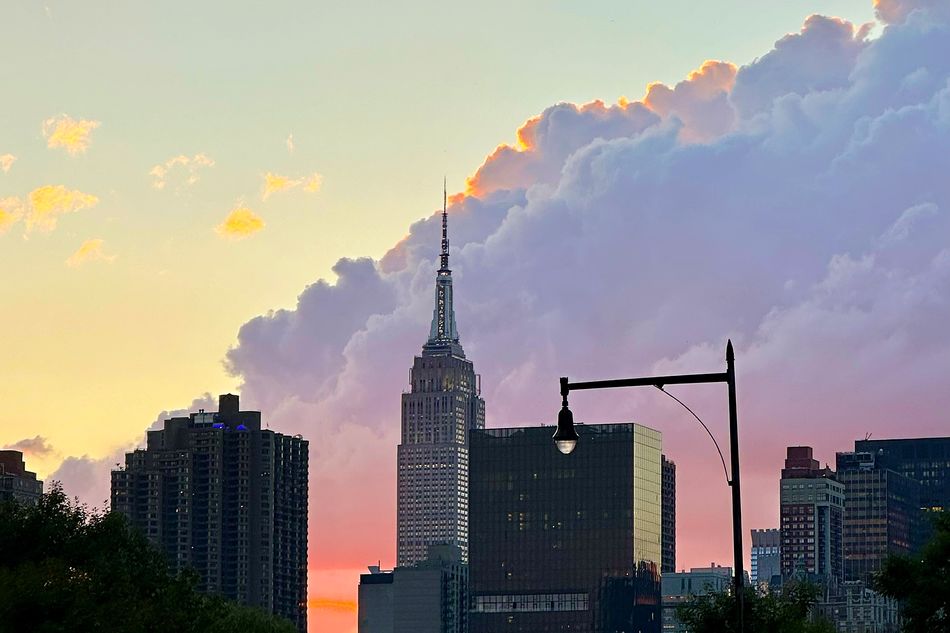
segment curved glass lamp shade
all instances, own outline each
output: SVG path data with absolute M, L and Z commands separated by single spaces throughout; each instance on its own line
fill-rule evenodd
M 559 413 L 558 418 L 557 430 L 553 437 L 556 445 L 559 451 L 564 454 L 570 454 L 576 446 L 578 440 L 578 436 L 574 428 L 573 417 L 572 413 L 567 406 L 563 406 Z

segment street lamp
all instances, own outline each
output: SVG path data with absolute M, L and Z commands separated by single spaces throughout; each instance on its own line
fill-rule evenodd
M 573 415 L 568 407 L 567 396 L 567 392 L 562 388 L 562 407 L 558 415 L 558 420 L 557 429 L 553 437 L 556 445 L 559 451 L 564 454 L 570 454 L 574 449 L 578 440 L 578 436 L 574 428 Z M 566 379 L 562 378 L 562 387 Z
M 744 578 L 742 540 L 740 474 L 737 423 L 736 388 L 733 345 L 729 339 L 726 348 L 726 371 L 719 373 L 676 375 L 580 382 L 570 383 L 567 377 L 560 377 L 560 391 L 562 398 L 562 406 L 558 416 L 558 426 L 553 438 L 559 451 L 564 454 L 569 454 L 574 450 L 579 439 L 573 423 L 573 415 L 568 406 L 568 394 L 572 391 L 621 387 L 652 386 L 662 390 L 665 385 L 680 384 L 726 383 L 728 388 L 730 435 L 731 477 L 728 481 L 732 494 L 734 565 L 735 574 L 733 583 L 738 607 L 738 624 L 740 633 L 744 631 Z

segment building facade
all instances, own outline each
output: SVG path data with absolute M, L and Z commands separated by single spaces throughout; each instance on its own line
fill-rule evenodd
M 755 586 L 768 586 L 771 582 L 773 576 L 781 575 L 781 531 L 775 527 L 770 529 L 752 529 L 751 534 L 751 558 L 750 573 L 751 583 Z
M 369 573 L 361 574 L 358 590 L 358 633 L 393 633 L 394 605 L 394 575 L 392 570 L 382 571 L 379 566 L 369 566 Z
M 360 578 L 358 612 L 358 633 L 468 633 L 468 566 L 462 562 L 459 547 L 452 545 L 430 546 L 427 558 L 411 566 L 398 567 L 390 573 L 371 566 L 369 574 L 362 574 Z
M 111 508 L 126 515 L 131 523 L 164 552 L 174 572 L 190 568 L 198 572 L 201 590 L 264 609 L 291 620 L 302 631 L 306 631 L 307 573 L 308 442 L 299 436 L 289 437 L 261 427 L 260 411 L 240 411 L 238 395 L 221 395 L 218 412 L 200 412 L 166 420 L 162 429 L 147 432 L 147 447 L 127 454 L 124 468 L 112 472 Z
M 895 471 L 920 483 L 920 503 L 922 511 L 918 524 L 919 530 L 915 540 L 920 543 L 926 542 L 930 537 L 932 529 L 929 513 L 950 510 L 950 437 L 936 437 L 932 438 L 861 440 L 855 442 L 854 452 L 865 452 L 874 454 L 876 460 L 882 467 Z
M 693 568 L 688 572 L 682 572 L 664 573 L 662 579 L 662 627 L 663 633 L 689 633 L 689 629 L 679 620 L 678 609 L 693 597 L 705 595 L 709 593 L 718 593 L 727 591 L 731 587 L 733 574 L 732 568 L 713 565 L 708 568 Z
M 662 561 L 661 570 L 663 574 L 676 571 L 676 464 L 664 455 L 662 459 Z
M 660 630 L 660 570 L 662 555 L 662 437 L 659 432 L 636 424 L 578 425 L 576 429 L 580 438 L 576 449 L 569 455 L 560 454 L 552 441 L 553 427 L 538 427 L 476 430 L 471 432 L 471 514 L 470 587 L 472 610 L 469 624 L 471 633 L 638 631 L 656 633 Z
M 479 379 L 470 360 L 466 358 L 459 340 L 454 314 L 452 275 L 448 266 L 449 242 L 447 235 L 447 216 L 444 207 L 442 217 L 442 243 L 441 264 L 436 277 L 434 309 L 429 336 L 420 356 L 416 356 L 410 374 L 409 392 L 401 394 L 401 440 L 397 450 L 397 566 L 406 567 L 425 559 L 430 546 L 444 544 L 458 546 L 464 562 L 468 557 L 469 473 L 469 430 L 484 428 L 485 404 L 480 395 Z
M 12 450 L 0 450 L 0 501 L 13 501 L 23 504 L 35 505 L 43 494 L 43 482 L 37 480 L 35 472 L 27 471 L 22 451 Z
M 844 487 L 836 478 L 835 472 L 828 467 L 820 468 L 810 446 L 788 447 L 780 484 L 781 551 L 781 575 L 786 578 L 796 575 L 807 575 L 831 582 L 840 581 L 843 573 L 842 542 L 844 503 Z
M 873 574 L 879 571 L 885 558 L 890 554 L 908 554 L 917 549 L 916 541 L 919 534 L 920 503 L 920 483 L 886 467 L 871 452 L 837 452 L 836 467 L 838 480 L 845 486 L 845 508 L 843 530 L 844 579 L 848 581 L 871 581 Z

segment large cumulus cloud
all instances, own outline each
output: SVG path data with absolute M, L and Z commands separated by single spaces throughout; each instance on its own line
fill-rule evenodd
M 557 376 L 602 377 L 664 371 L 714 371 L 721 367 L 725 338 L 738 344 L 747 526 L 776 525 L 776 478 L 786 444 L 811 443 L 825 462 L 867 433 L 879 436 L 935 434 L 946 428 L 950 369 L 950 152 L 950 19 L 934 3 L 879 1 L 883 33 L 871 40 L 868 27 L 817 15 L 745 67 L 710 61 L 675 87 L 652 85 L 641 102 L 555 105 L 523 125 L 517 146 L 502 145 L 487 158 L 450 210 L 459 327 L 467 353 L 481 373 L 490 426 L 551 423 L 557 406 Z M 248 322 L 228 360 L 248 395 L 268 408 L 271 418 L 313 437 L 315 592 L 334 591 L 320 582 L 320 569 L 352 568 L 393 554 L 394 458 L 399 426 L 399 393 L 407 384 L 406 371 L 427 333 L 439 222 L 435 215 L 418 223 L 380 262 L 342 260 L 336 285 L 319 282 L 302 293 L 297 309 Z M 680 463 L 680 549 L 683 565 L 729 560 L 728 489 L 711 476 L 719 459 L 679 410 L 660 394 L 648 393 L 576 394 L 575 414 L 588 421 L 635 419 L 664 430 L 666 451 Z M 724 399 L 720 389 L 678 389 L 724 437 Z
M 878 0 L 883 32 L 871 39 L 867 27 L 817 15 L 746 66 L 708 61 L 677 86 L 651 85 L 641 102 L 556 104 L 521 127 L 516 146 L 500 145 L 469 179 L 467 195 L 456 197 L 450 211 L 458 322 L 466 351 L 480 371 L 490 426 L 552 423 L 558 404 L 557 377 L 596 378 L 664 371 L 716 371 L 727 336 L 737 343 L 747 528 L 777 525 L 777 473 L 786 444 L 811 443 L 825 462 L 863 435 L 926 435 L 945 430 L 950 399 L 950 303 L 950 18 L 940 3 L 917 0 Z M 301 292 L 296 309 L 263 315 L 245 324 L 226 362 L 243 383 L 244 403 L 262 408 L 272 427 L 306 434 L 311 443 L 314 594 L 354 595 L 356 586 L 330 587 L 343 570 L 394 557 L 395 449 L 399 433 L 399 392 L 407 387 L 407 370 L 427 335 L 438 241 L 438 217 L 420 220 L 381 260 L 340 260 L 335 284 L 320 280 Z M 660 392 L 577 393 L 574 414 L 589 422 L 633 419 L 663 429 L 666 452 L 679 463 L 681 565 L 730 560 L 728 490 L 714 477 L 719 458 L 680 410 Z M 724 437 L 724 396 L 715 386 L 676 390 Z

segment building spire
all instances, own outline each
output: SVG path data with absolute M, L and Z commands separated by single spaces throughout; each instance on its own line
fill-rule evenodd
M 453 288 L 452 275 L 449 266 L 449 247 L 447 211 L 447 185 L 444 177 L 443 189 L 442 231 L 440 261 L 440 267 L 437 273 L 435 291 L 435 303 L 428 341 L 423 347 L 423 353 L 428 355 L 443 354 L 449 354 L 464 357 L 456 327 L 453 303 Z
M 451 272 L 448 266 L 449 252 L 449 241 L 447 231 L 447 193 L 446 180 L 444 176 L 443 191 L 442 231 L 440 265 L 439 274 L 448 273 L 450 274 Z

